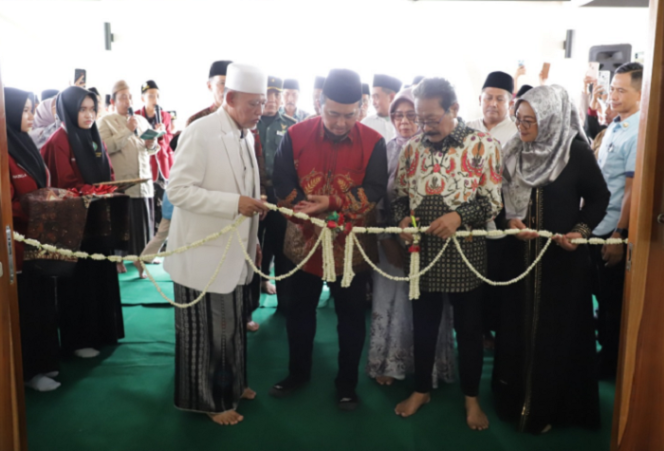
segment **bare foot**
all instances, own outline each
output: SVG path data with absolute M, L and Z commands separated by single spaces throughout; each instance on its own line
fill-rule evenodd
M 379 385 L 385 385 L 390 386 L 394 382 L 394 378 L 386 376 L 377 376 L 375 379 Z
M 127 270 L 124 264 L 124 262 L 119 262 L 117 263 L 116 264 L 117 271 L 119 274 L 123 274 L 127 272 Z
M 251 332 L 255 332 L 259 329 L 260 325 L 257 323 L 253 321 L 251 321 L 247 323 L 247 330 Z
M 465 404 L 467 416 L 467 423 L 469 427 L 473 430 L 477 430 L 479 431 L 483 430 L 488 429 L 489 425 L 489 421 L 486 415 L 481 408 L 477 397 L 468 397 L 467 395 L 466 399 Z
M 253 400 L 256 398 L 257 394 L 256 392 L 249 388 L 245 388 L 245 389 L 242 395 L 241 394 L 241 399 Z
M 139 274 L 139 278 L 142 279 L 146 279 L 147 277 L 144 273 L 144 267 L 142 262 L 140 261 L 136 261 L 133 263 L 136 268 L 137 268 Z
M 233 410 L 229 410 L 219 414 L 207 414 L 215 423 L 223 425 L 235 425 L 242 421 L 244 417 Z
M 400 416 L 404 417 L 408 417 L 416 413 L 419 409 L 422 406 L 429 403 L 431 398 L 429 393 L 425 393 L 413 392 L 410 397 L 398 404 L 395 409 L 395 413 Z
M 263 281 L 261 287 L 262 291 L 270 295 L 273 295 L 277 293 L 276 286 L 268 281 Z

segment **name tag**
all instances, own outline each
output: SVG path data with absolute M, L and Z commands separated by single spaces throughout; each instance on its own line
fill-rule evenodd
M 284 137 L 283 136 L 285 135 L 285 131 L 277 131 L 277 135 L 280 136 Z
M 25 178 L 28 176 L 25 174 L 16 174 L 18 175 L 14 175 L 13 174 L 12 179 L 18 179 Z

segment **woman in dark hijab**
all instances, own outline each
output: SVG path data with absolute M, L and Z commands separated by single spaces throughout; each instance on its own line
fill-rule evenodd
M 496 340 L 493 387 L 498 413 L 502 419 L 519 420 L 519 430 L 539 434 L 556 425 L 569 425 L 596 428 L 600 425 L 598 384 L 595 365 L 595 344 L 591 280 L 588 246 L 570 243 L 575 238 L 589 238 L 592 231 L 603 218 L 609 201 L 608 189 L 583 131 L 579 116 L 566 91 L 561 86 L 541 86 L 528 91 L 516 103 L 516 122 L 519 133 L 504 146 L 504 170 L 503 193 L 508 228 L 546 230 L 557 234 L 542 259 L 524 280 L 505 288 Z M 504 255 L 503 263 L 515 277 L 531 265 L 542 251 L 546 241 L 534 232 L 522 232 L 514 237 L 508 237 L 511 252 Z
M 58 284 L 58 297 L 60 304 L 60 336 L 63 349 L 85 359 L 99 355 L 98 347 L 116 344 L 118 339 L 124 337 L 124 333 L 119 286 L 115 264 L 107 260 L 78 259 L 73 277 L 61 279 Z M 113 180 L 112 171 L 106 150 L 102 142 L 95 122 L 98 108 L 97 97 L 92 93 L 79 87 L 72 86 L 61 92 L 57 100 L 57 112 L 64 125 L 47 142 L 41 150 L 52 176 L 53 187 L 84 189 L 96 184 Z M 85 235 L 80 250 L 93 254 L 114 255 L 114 242 L 91 226 L 91 218 L 108 218 L 103 215 L 107 205 L 105 200 L 91 202 L 89 209 Z
M 60 383 L 53 379 L 57 374 L 59 363 L 59 346 L 54 282 L 52 278 L 42 277 L 27 269 L 22 268 L 24 247 L 21 243 L 15 242 L 18 277 L 19 306 L 23 363 L 23 372 L 26 385 L 39 391 L 50 391 L 59 387 Z M 28 134 L 33 122 L 33 99 L 31 93 L 12 88 L 4 88 L 9 158 L 10 181 L 14 230 L 25 235 L 28 223 L 28 219 L 21 206 L 20 200 L 21 196 L 50 185 L 49 173 L 36 146 Z
M 66 89 L 59 94 L 57 100 L 57 114 L 63 125 L 59 130 L 55 132 L 42 148 L 41 152 L 47 165 L 51 171 L 53 186 L 66 189 L 73 188 L 81 189 L 87 185 L 111 181 L 112 177 L 110 162 L 95 122 L 98 108 L 97 97 L 92 93 L 82 88 L 73 86 Z

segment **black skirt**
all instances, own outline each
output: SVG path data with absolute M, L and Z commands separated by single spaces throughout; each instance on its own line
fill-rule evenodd
M 17 277 L 23 365 L 23 378 L 27 381 L 39 374 L 43 374 L 59 370 L 59 357 L 60 349 L 59 344 L 55 278 L 40 276 L 26 270 Z
M 116 265 L 108 260 L 98 261 L 87 259 L 80 259 L 76 265 L 73 277 L 58 279 L 58 298 L 60 314 L 60 334 L 63 351 L 69 352 L 88 347 L 97 348 L 107 345 L 113 345 L 124 336 L 124 330 L 119 283 Z M 113 249 L 102 240 L 87 240 L 81 245 L 82 250 L 89 253 L 99 253 L 112 256 Z

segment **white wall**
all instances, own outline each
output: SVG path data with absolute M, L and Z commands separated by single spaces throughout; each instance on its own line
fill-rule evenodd
M 411 2 L 404 0 L 228 0 L 209 2 L 194 0 L 147 1 L 143 0 L 51 1 L 0 1 L 0 69 L 5 85 L 32 90 L 67 87 L 77 66 L 88 70 L 88 87 L 95 86 L 103 93 L 109 92 L 114 82 L 123 77 L 133 88 L 135 107 L 140 106 L 140 84 L 154 78 L 161 88 L 163 108 L 179 111 L 180 127 L 189 115 L 212 103 L 205 84 L 210 63 L 219 58 L 258 64 L 272 75 L 299 78 L 303 91 L 301 107 L 311 111 L 311 88 L 315 75 L 325 75 L 331 67 L 346 67 L 358 71 L 367 83 L 375 72 L 390 73 L 408 82 L 416 75 L 435 75 L 449 77 L 457 87 L 463 115 L 470 120 L 478 115 L 477 97 L 486 73 L 497 69 L 513 73 L 519 60 L 525 60 L 529 73 L 525 81 L 535 85 L 542 61 L 552 62 L 550 82 L 564 84 L 575 97 L 579 93 L 591 44 L 631 43 L 636 51 L 644 50 L 648 29 L 648 10 L 643 8 L 579 8 L 563 2 L 453 2 L 445 1 Z M 573 59 L 564 59 L 563 43 L 567 28 L 577 30 Z M 110 22 L 116 39 L 111 52 L 104 50 L 103 23 Z

